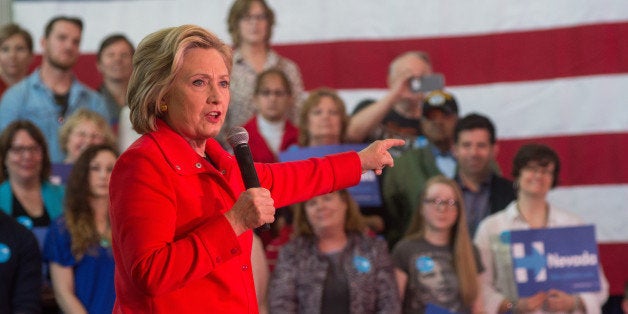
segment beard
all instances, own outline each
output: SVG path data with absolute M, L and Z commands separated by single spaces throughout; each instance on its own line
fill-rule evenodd
M 72 60 L 68 62 L 64 62 L 55 58 L 52 56 L 46 56 L 46 61 L 52 66 L 56 68 L 64 71 L 68 71 L 72 69 L 72 67 L 76 64 L 77 60 L 77 59 Z

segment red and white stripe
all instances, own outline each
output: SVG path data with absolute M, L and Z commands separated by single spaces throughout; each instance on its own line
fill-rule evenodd
M 621 263 L 628 259 L 628 165 L 624 158 L 628 153 L 628 45 L 628 2 L 621 0 L 587 0 L 525 1 L 509 0 L 465 1 L 441 0 L 405 1 L 346 0 L 289 1 L 271 0 L 270 4 L 278 16 L 273 38 L 276 50 L 297 62 L 301 68 L 306 89 L 328 86 L 339 90 L 350 110 L 363 98 L 377 98 L 385 93 L 387 67 L 392 58 L 406 50 L 423 50 L 431 53 L 435 71 L 445 73 L 447 88 L 456 95 L 462 114 L 475 111 L 489 115 L 497 125 L 500 148 L 498 160 L 505 174 L 510 174 L 512 157 L 522 143 L 534 141 L 550 144 L 560 154 L 563 165 L 559 187 L 551 193 L 551 200 L 558 206 L 576 213 L 595 225 L 601 246 L 601 256 L 614 294 L 620 293 L 628 274 Z M 204 26 L 230 42 L 225 21 L 231 2 L 182 0 L 172 1 L 14 1 L 15 20 L 31 31 L 35 39 L 40 38 L 46 21 L 55 14 L 81 15 L 85 23 L 83 49 L 86 54 L 80 62 L 76 75 L 94 87 L 100 80 L 93 65 L 99 42 L 106 34 L 123 31 L 137 44 L 147 34 L 163 27 L 190 23 Z

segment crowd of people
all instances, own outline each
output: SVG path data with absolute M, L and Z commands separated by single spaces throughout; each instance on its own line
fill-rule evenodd
M 16 23 L 0 26 L 0 279 L 0 313 L 47 313 L 206 312 L 210 309 L 238 313 L 425 313 L 515 313 L 599 313 L 608 296 L 608 283 L 599 265 L 600 291 L 569 293 L 555 286 L 526 297 L 518 295 L 508 241 L 501 239 L 504 231 L 585 225 L 580 218 L 549 203 L 547 193 L 557 185 L 561 160 L 552 147 L 534 143 L 521 146 L 513 160 L 512 181 L 505 177 L 495 159 L 498 149 L 497 132 L 490 118 L 478 112 L 461 116 L 458 101 L 446 88 L 416 91 L 409 81 L 434 73 L 429 55 L 421 51 L 404 51 L 389 64 L 387 91 L 381 99 L 364 99 L 351 114 L 337 91 L 324 86 L 306 92 L 298 65 L 270 47 L 275 14 L 265 0 L 236 0 L 227 15 L 232 48 L 201 26 L 185 25 L 159 30 L 143 39 L 137 47 L 122 33 L 104 37 L 97 54 L 97 68 L 103 79 L 97 92 L 79 81 L 72 71 L 79 57 L 83 21 L 77 17 L 56 16 L 45 25 L 41 64 L 30 74 L 34 39 Z M 245 187 L 225 133 L 236 125 L 246 128 L 260 187 Z M 282 153 L 363 142 L 363 150 L 282 163 Z M 376 206 L 359 204 L 349 189 L 367 174 L 376 174 L 382 202 Z M 271 223 L 270 231 L 257 228 Z

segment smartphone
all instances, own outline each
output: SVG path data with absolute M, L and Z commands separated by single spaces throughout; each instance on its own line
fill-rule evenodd
M 433 74 L 420 76 L 421 77 L 411 77 L 408 82 L 410 90 L 415 93 L 423 92 L 427 92 L 435 90 L 440 90 L 444 88 L 444 76 L 438 72 Z

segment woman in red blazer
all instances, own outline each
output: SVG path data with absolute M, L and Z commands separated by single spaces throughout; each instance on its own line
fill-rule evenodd
M 230 98 L 229 89 L 231 54 L 229 47 L 211 33 L 197 26 L 185 25 L 161 30 L 147 36 L 139 45 L 134 57 L 134 70 L 127 95 L 133 127 L 142 135 L 119 159 L 112 173 L 110 193 L 116 294 L 114 313 L 204 313 L 258 313 L 251 270 L 251 229 L 273 221 L 275 208 L 357 184 L 364 170 L 375 169 L 379 174 L 384 166 L 392 166 L 392 158 L 387 150 L 391 147 L 404 144 L 401 140 L 378 141 L 361 151 L 290 163 L 255 164 L 262 188 L 245 189 L 235 158 L 226 152 L 215 139 L 224 122 Z

